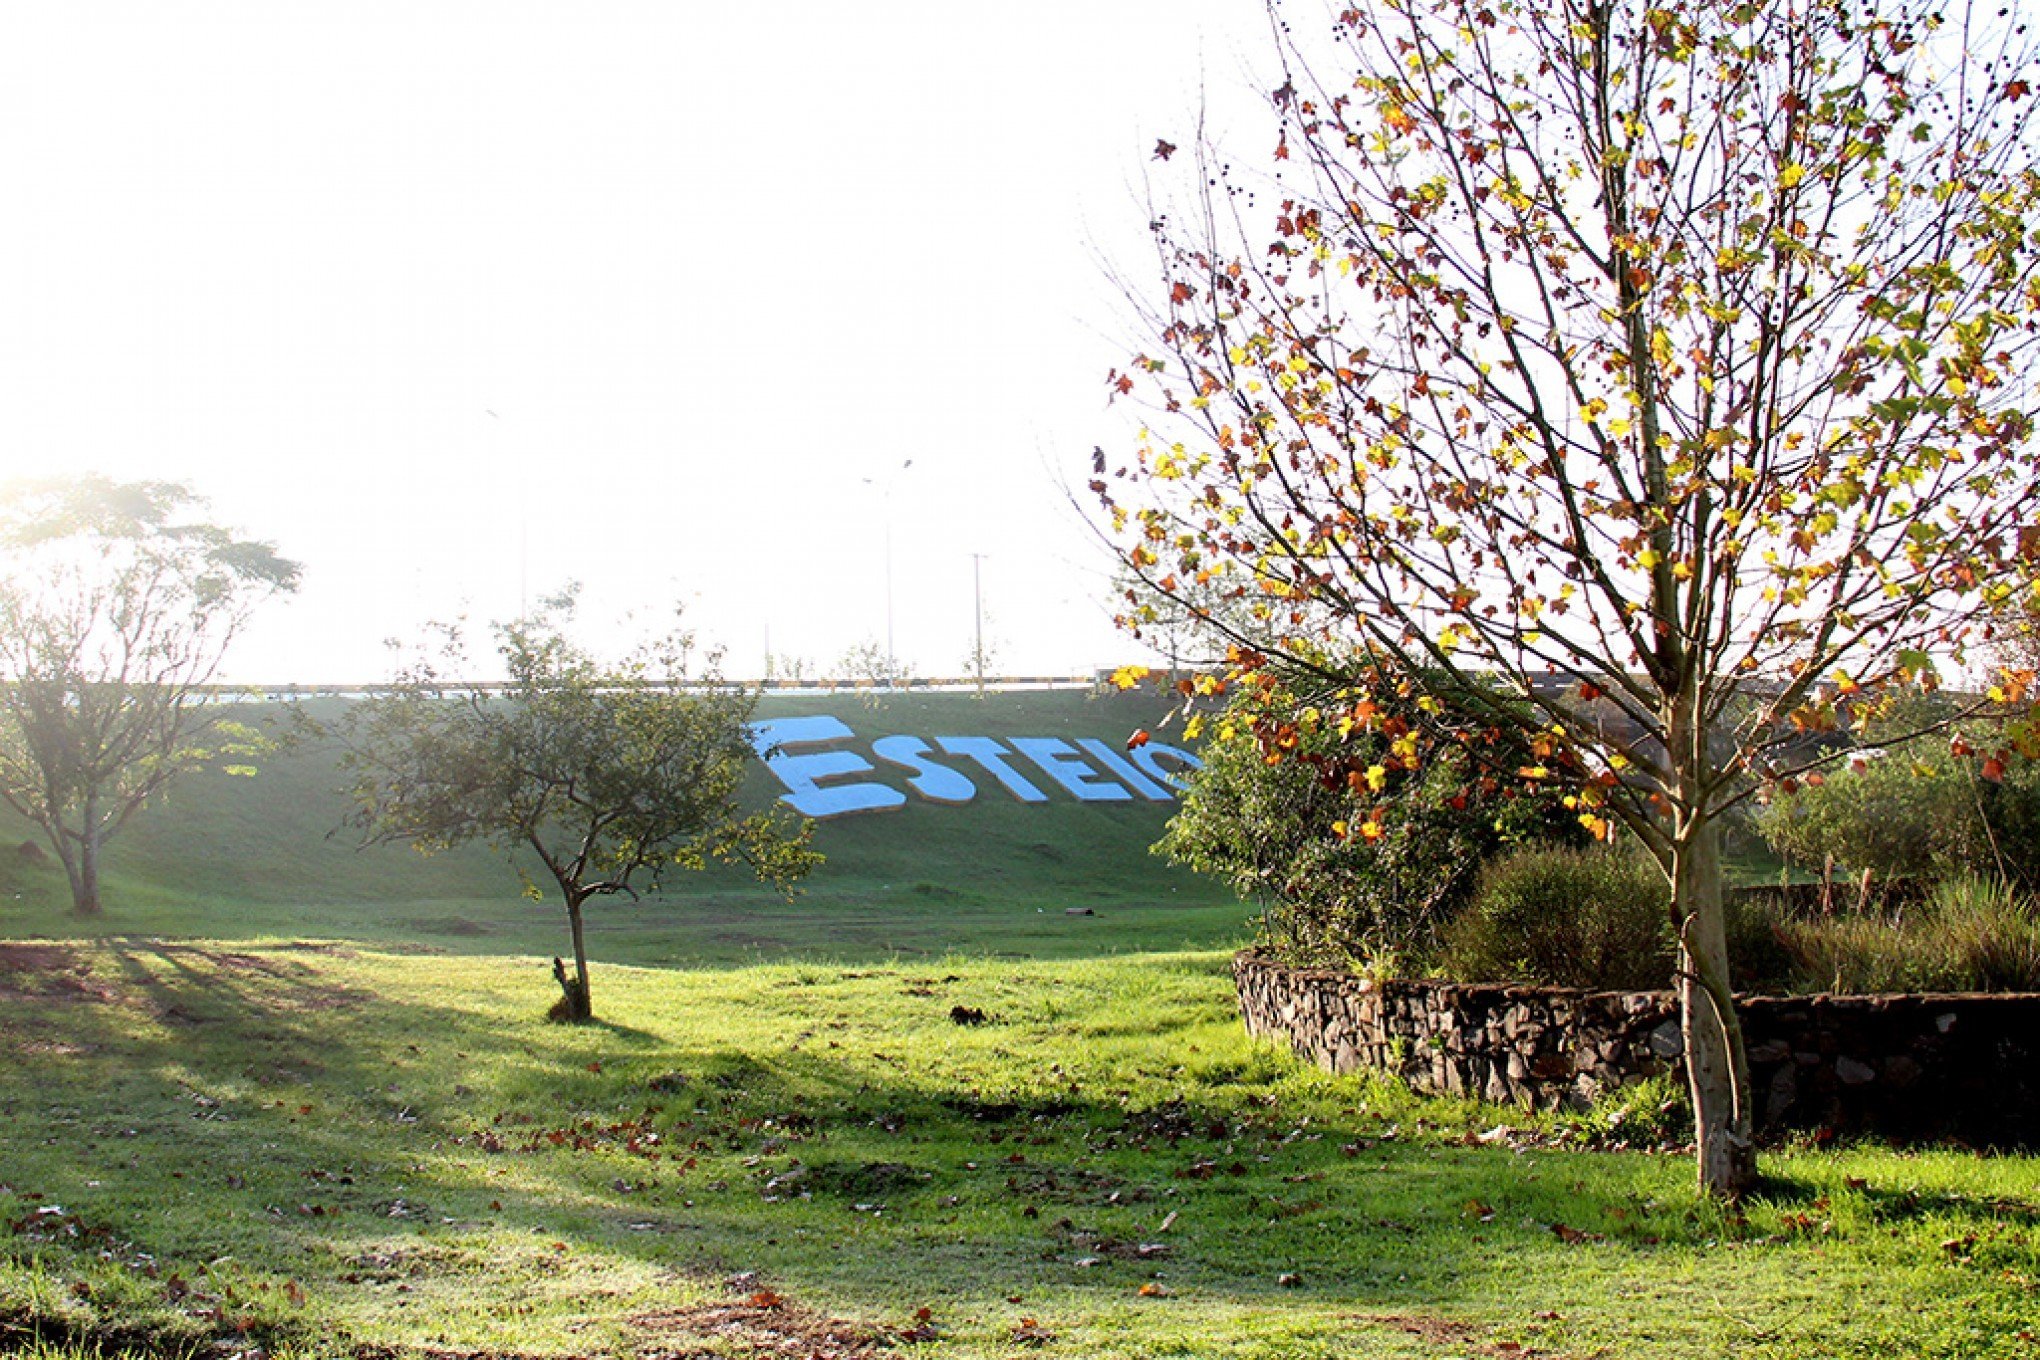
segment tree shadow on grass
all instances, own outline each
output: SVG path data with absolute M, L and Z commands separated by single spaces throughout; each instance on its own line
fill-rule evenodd
M 943 997 L 926 999 L 924 1062 L 831 1050 L 827 1029 L 737 1043 L 708 1029 L 677 1037 L 623 1025 L 557 1027 L 479 1007 L 470 992 L 388 994 L 339 947 L 243 949 L 133 941 L 104 946 L 0 946 L 0 999 L 9 1002 L 0 1048 L 41 1045 L 34 1083 L 1 1094 L 1 1226 L 49 1196 L 108 1237 L 15 1241 L 73 1279 L 136 1274 L 114 1326 L 191 1311 L 164 1281 L 228 1256 L 329 1299 L 374 1299 L 372 1323 L 350 1301 L 323 1324 L 266 1299 L 329 1341 L 394 1342 L 408 1324 L 448 1326 L 417 1299 L 450 1289 L 471 1333 L 487 1337 L 492 1308 L 549 1308 L 639 1280 L 622 1313 L 717 1292 L 725 1280 L 906 1327 L 917 1305 L 980 1318 L 1052 1307 L 1066 1317 L 1111 1314 L 1152 1284 L 1196 1307 L 1305 1320 L 1333 1332 L 1359 1314 L 1400 1317 L 1517 1307 L 1525 1272 L 1627 1277 L 1731 1230 L 1727 1220 L 1679 1194 L 1685 1164 L 1461 1144 L 1402 1132 L 1235 1064 L 1168 1085 L 1049 1077 L 1050 1059 L 1009 1068 L 997 1089 L 946 1052 L 988 1032 L 948 1027 Z M 1017 1025 L 991 1037 L 1013 1047 L 1054 1041 Z

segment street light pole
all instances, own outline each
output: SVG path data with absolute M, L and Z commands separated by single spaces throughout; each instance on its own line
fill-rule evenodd
M 882 478 L 863 477 L 864 484 L 876 486 L 880 489 L 883 503 L 886 634 L 886 687 L 890 689 L 896 687 L 897 671 L 894 636 L 894 610 L 891 493 L 895 479 L 911 467 L 914 460 L 906 458 L 898 469 Z
M 978 697 L 983 698 L 985 688 L 984 677 L 985 655 L 984 651 L 981 567 L 985 554 L 973 552 L 971 556 L 973 561 L 973 577 L 975 616 L 975 643 L 973 655 Z

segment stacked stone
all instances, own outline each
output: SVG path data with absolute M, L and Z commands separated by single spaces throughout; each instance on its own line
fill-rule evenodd
M 1250 1035 L 1290 1044 L 1299 1055 L 1332 1072 L 1378 1069 L 1400 1076 L 1417 1089 L 1545 1109 L 1580 1108 L 1624 1086 L 1680 1069 L 1681 1037 L 1675 997 L 1669 992 L 1616 993 L 1396 980 L 1377 982 L 1337 970 L 1289 968 L 1250 950 L 1236 957 L 1234 972 L 1241 1014 Z M 2016 1146 L 2040 1144 L 2040 995 L 1923 996 L 1743 998 L 1739 1003 L 1762 1129 L 1805 1128 Z

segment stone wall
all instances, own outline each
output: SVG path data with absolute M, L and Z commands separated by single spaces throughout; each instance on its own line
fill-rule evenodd
M 1251 950 L 1235 957 L 1234 973 L 1242 1016 L 1249 1034 L 1289 1043 L 1298 1054 L 1335 1073 L 1374 1068 L 1400 1075 L 1418 1089 L 1546 1108 L 1578 1108 L 1613 1090 L 1681 1067 L 1676 998 L 1669 992 L 1607 993 L 1544 988 L 1407 981 L 1374 982 L 1335 970 L 1291 969 Z M 1739 999 L 1761 1131 L 1804 1129 L 2005 1146 L 2040 1146 L 2040 994 L 1754 997 Z

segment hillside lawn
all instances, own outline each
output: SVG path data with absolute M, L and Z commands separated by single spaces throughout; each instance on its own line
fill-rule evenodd
M 1679 1149 L 1652 1150 L 1655 1097 L 1566 1120 L 1411 1096 L 1393 1084 L 1327 1077 L 1243 1036 L 1232 1008 L 1227 956 L 1250 932 L 1247 909 L 1144 855 L 1166 806 L 921 807 L 822 829 L 832 862 L 791 905 L 727 875 L 705 875 L 593 917 L 597 1026 L 548 1025 L 548 957 L 565 943 L 560 907 L 518 898 L 515 872 L 479 850 L 428 859 L 325 839 L 339 816 L 330 761 L 302 748 L 270 758 L 256 780 L 191 780 L 119 844 L 103 920 L 69 917 L 58 871 L 0 849 L 0 1354 L 477 1360 L 485 1356 L 1486 1356 L 2040 1356 L 2040 1161 L 1862 1146 L 1773 1150 L 1766 1194 L 1733 1216 L 1697 1198 Z M 961 695 L 897 701 L 857 731 L 1055 735 L 1135 725 L 1079 696 L 973 711 Z

